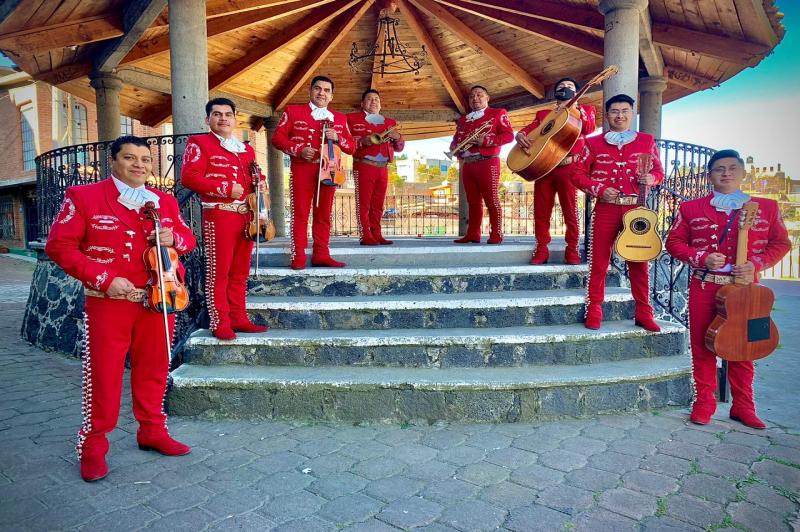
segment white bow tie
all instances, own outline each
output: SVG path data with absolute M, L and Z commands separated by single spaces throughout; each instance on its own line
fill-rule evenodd
M 466 120 L 469 121 L 473 121 L 483 117 L 483 116 L 485 112 L 485 108 L 478 111 L 474 111 L 467 114 L 466 116 Z
M 621 132 L 608 131 L 604 136 L 606 142 L 610 144 L 615 145 L 619 148 L 632 142 L 636 137 L 636 132 L 629 130 Z
M 334 116 L 327 108 L 317 107 L 313 104 L 310 104 L 312 109 L 311 115 L 316 121 L 321 121 L 325 120 L 334 121 Z

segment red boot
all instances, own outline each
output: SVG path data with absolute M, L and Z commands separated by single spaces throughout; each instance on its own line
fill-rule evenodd
M 301 270 L 306 268 L 306 257 L 305 256 L 301 257 L 296 257 L 290 262 L 289 267 L 294 270 Z
M 107 476 L 109 470 L 105 458 L 105 454 L 101 453 L 96 453 L 90 454 L 84 453 L 80 459 L 80 473 L 83 480 L 87 482 L 91 482 L 99 480 Z
M 716 400 L 712 394 L 711 399 L 701 399 L 699 396 L 694 402 L 690 416 L 690 421 L 695 424 L 701 425 L 705 425 L 709 424 L 716 408 Z
M 244 320 L 242 321 L 234 321 L 231 328 L 236 332 L 253 333 L 262 333 L 268 331 L 269 327 L 262 325 L 255 324 L 248 320 Z
M 346 263 L 336 260 L 329 256 L 317 257 L 312 257 L 312 266 L 319 267 L 325 267 L 342 268 L 346 266 Z
M 565 250 L 564 263 L 570 265 L 577 265 L 581 263 L 581 258 L 577 246 L 568 246 Z
M 487 244 L 494 245 L 501 244 L 503 240 L 503 236 L 496 234 L 492 234 L 487 240 Z
M 457 244 L 478 243 L 480 243 L 480 238 L 475 239 L 469 236 L 465 236 L 458 239 L 455 239 L 453 242 Z
M 360 241 L 360 245 L 365 246 L 376 246 L 380 244 L 379 240 L 375 240 L 372 236 L 364 235 L 364 236 Z
M 395 243 L 391 240 L 385 239 L 383 236 L 379 235 L 378 240 L 379 244 L 382 245 L 391 245 Z
M 766 428 L 766 424 L 758 418 L 755 412 L 747 410 L 738 411 L 734 410 L 736 406 L 732 406 L 729 417 L 733 420 L 737 421 L 751 428 L 760 430 Z
M 584 324 L 587 329 L 597 330 L 600 329 L 603 316 L 602 306 L 599 304 L 588 304 L 586 311 L 585 321 Z
M 767 426 L 757 417 L 754 401 L 752 385 L 754 377 L 754 365 L 752 361 L 744 362 L 729 362 L 728 367 L 728 380 L 730 384 L 732 400 L 732 405 L 730 411 L 730 418 L 754 429 L 763 429 Z
M 534 265 L 538 265 L 547 264 L 549 257 L 549 250 L 547 245 L 537 245 L 536 249 L 530 261 L 530 264 Z
M 236 334 L 232 328 L 228 326 L 222 326 L 212 330 L 212 334 L 217 338 L 221 340 L 232 340 L 236 338 Z
M 145 429 L 140 427 L 137 432 L 137 441 L 138 445 L 141 450 L 152 450 L 168 456 L 181 456 L 191 453 L 191 447 L 173 439 L 165 428 L 151 428 Z
M 635 313 L 635 325 L 652 332 L 660 332 L 661 330 L 660 326 L 655 321 L 652 310 L 649 306 L 645 307 L 639 307 L 638 304 Z

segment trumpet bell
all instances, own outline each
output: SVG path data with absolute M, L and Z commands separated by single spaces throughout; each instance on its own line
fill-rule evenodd
M 374 145 L 381 144 L 382 140 L 381 135 L 376 133 L 377 134 L 371 134 L 369 137 L 370 142 Z

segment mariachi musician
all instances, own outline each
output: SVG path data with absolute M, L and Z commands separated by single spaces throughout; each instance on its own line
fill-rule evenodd
M 183 455 L 190 452 L 190 447 L 172 438 L 167 429 L 163 404 L 169 370 L 166 343 L 173 336 L 174 314 L 168 318 L 169 334 L 167 339 L 162 314 L 146 308 L 143 303 L 149 275 L 142 256 L 155 241 L 154 224 L 144 214 L 145 203 L 152 202 L 160 213 L 162 229 L 159 234 L 161 243 L 181 254 L 188 254 L 196 245 L 194 235 L 182 218 L 175 198 L 144 185 L 152 170 L 152 157 L 146 140 L 133 136 L 124 136 L 114 140 L 110 150 L 112 176 L 96 183 L 68 188 L 61 208 L 51 228 L 45 249 L 47 255 L 67 273 L 81 282 L 85 288 L 83 353 L 82 364 L 83 423 L 78 434 L 77 450 L 82 478 L 87 482 L 101 479 L 109 473 L 105 458 L 109 448 L 106 434 L 113 430 L 118 420 L 126 354 L 130 353 L 133 412 L 139 424 L 136 437 L 140 448 L 154 450 L 166 455 Z
M 393 119 L 380 116 L 381 104 L 379 91 L 369 88 L 362 95 L 361 106 L 363 110 L 347 115 L 347 120 L 356 148 L 353 165 L 360 240 L 361 245 L 389 245 L 393 243 L 382 236 L 381 221 L 388 182 L 388 164 L 394 160 L 394 153 L 402 151 L 405 143 L 397 129 L 397 123 Z
M 610 263 L 612 250 L 615 240 L 622 229 L 622 220 L 627 211 L 636 208 L 640 182 L 650 187 L 663 181 L 664 173 L 655 142 L 651 135 L 630 130 L 630 125 L 635 113 L 633 97 L 623 94 L 610 97 L 604 105 L 610 129 L 606 134 L 587 138 L 573 176 L 574 185 L 597 199 L 591 223 L 591 240 L 589 256 L 589 276 L 586 307 L 585 326 L 590 329 L 600 329 L 606 277 Z M 631 288 L 635 303 L 635 324 L 650 331 L 657 332 L 661 329 L 654 319 L 653 309 L 649 297 L 649 266 L 647 262 L 628 262 L 627 266 L 630 273 Z M 636 174 L 639 154 L 650 154 L 652 158 L 652 171 L 638 178 Z
M 579 238 L 579 229 L 577 209 L 577 189 L 572 181 L 577 159 L 584 146 L 584 136 L 596 130 L 594 105 L 578 105 L 582 125 L 581 134 L 567 157 L 562 160 L 555 169 L 534 183 L 534 229 L 537 246 L 530 263 L 536 265 L 548 263 L 549 255 L 548 246 L 551 240 L 550 229 L 550 222 L 556 194 L 557 194 L 566 226 L 565 240 L 566 244 L 564 259 L 565 264 L 579 264 L 581 260 L 578 248 Z M 572 99 L 578 89 L 577 81 L 569 77 L 564 77 L 555 84 L 554 95 L 559 105 Z M 534 120 L 516 135 L 516 141 L 524 151 L 531 147 L 527 135 L 538 127 L 547 117 L 552 110 L 544 109 L 537 112 Z
M 236 332 L 263 333 L 269 328 L 250 322 L 245 305 L 247 280 L 250 272 L 253 242 L 245 235 L 251 214 L 244 200 L 254 190 L 249 168 L 256 155 L 251 145 L 240 142 L 233 134 L 236 121 L 234 101 L 224 98 L 215 98 L 206 103 L 206 122 L 211 131 L 207 134 L 193 136 L 188 139 L 182 162 L 181 184 L 200 195 L 203 209 L 203 237 L 205 248 L 206 270 L 205 284 L 211 331 L 218 339 L 229 340 L 236 338 Z M 264 176 L 259 176 L 259 189 L 265 191 Z
M 715 391 L 717 386 L 716 355 L 705 346 L 705 335 L 717 313 L 716 295 L 718 290 L 738 277 L 750 282 L 758 280 L 758 272 L 775 265 L 792 247 L 776 200 L 753 198 L 741 191 L 740 186 L 745 176 L 744 162 L 737 151 L 728 149 L 716 152 L 708 161 L 708 175 L 713 187 L 712 193 L 704 197 L 682 203 L 666 242 L 666 250 L 675 258 L 690 265 L 692 269 L 689 292 L 690 339 L 692 354 L 692 368 L 696 395 L 690 418 L 693 423 L 704 425 L 709 423 L 716 409 Z M 730 417 L 752 428 L 762 429 L 766 426 L 756 415 L 753 393 L 754 365 L 752 361 L 728 361 L 728 374 L 732 398 Z M 750 201 L 757 202 L 758 210 L 748 238 L 747 263 L 735 266 L 737 248 L 735 220 L 743 205 Z
M 334 93 L 334 82 L 326 76 L 315 76 L 312 80 L 309 92 L 310 100 L 308 104 L 287 106 L 273 135 L 273 145 L 291 157 L 290 195 L 291 207 L 291 230 L 292 248 L 290 264 L 291 269 L 304 269 L 306 265 L 306 254 L 308 218 L 313 206 L 313 221 L 312 228 L 313 244 L 311 266 L 334 267 L 344 267 L 345 263 L 331 258 L 329 245 L 331 225 L 331 214 L 336 186 L 320 185 L 320 162 L 323 125 L 325 126 L 325 139 L 334 142 L 344 153 L 353 154 L 355 147 L 344 114 L 328 109 L 328 104 L 332 101 Z
M 469 94 L 469 101 L 471 112 L 458 119 L 456 131 L 450 146 L 451 151 L 473 135 L 475 137 L 456 153 L 460 161 L 460 171 L 461 183 L 464 188 L 468 204 L 468 230 L 464 236 L 454 241 L 459 244 L 480 242 L 484 202 L 489 212 L 491 229 L 487 244 L 499 244 L 503 241 L 502 222 L 502 211 L 499 199 L 500 162 L 499 157 L 501 146 L 512 141 L 514 135 L 506 109 L 488 107 L 489 97 L 488 90 L 481 86 L 473 86 Z

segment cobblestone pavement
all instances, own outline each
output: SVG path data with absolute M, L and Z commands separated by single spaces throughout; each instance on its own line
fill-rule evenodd
M 80 419 L 80 366 L 78 361 L 31 347 L 18 338 L 23 302 L 1 300 L 0 325 L 0 530 L 267 530 L 298 531 L 337 530 L 377 531 L 416 528 L 429 531 L 478 530 L 589 530 L 596 531 L 737 530 L 768 531 L 800 530 L 800 426 L 754 431 L 727 420 L 723 404 L 713 424 L 702 428 L 685 423 L 686 410 L 530 424 L 348 426 L 320 423 L 214 421 L 172 418 L 171 433 L 194 447 L 191 455 L 172 459 L 137 449 L 129 393 L 126 387 L 119 427 L 111 434 L 110 475 L 91 485 L 80 480 L 73 448 Z M 8 259 L 0 260 L 0 285 L 13 282 L 3 272 Z

